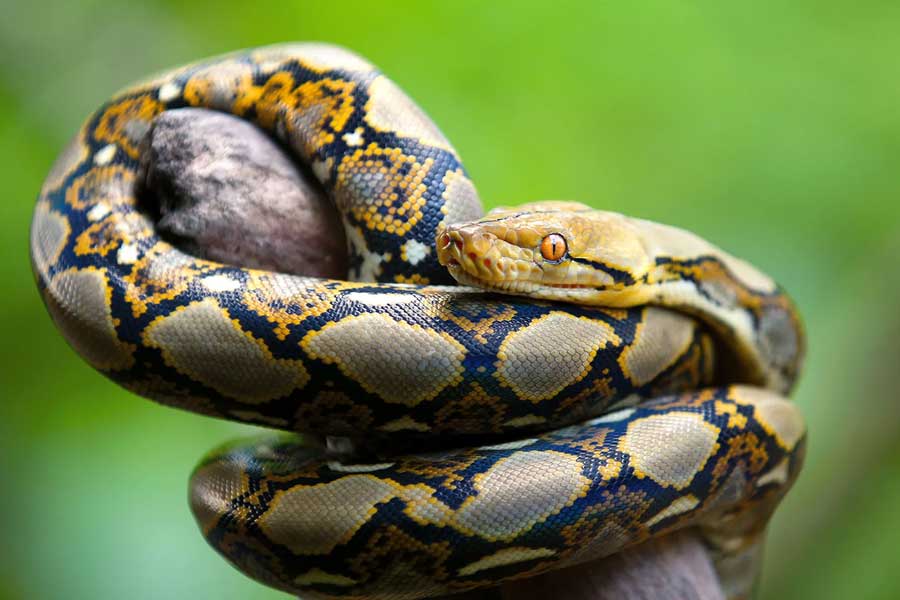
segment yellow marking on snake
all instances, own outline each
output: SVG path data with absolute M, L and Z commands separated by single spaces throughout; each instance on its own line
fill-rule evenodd
M 629 425 L 624 438 L 619 443 L 619 450 L 629 454 L 637 475 L 649 477 L 661 485 L 682 489 L 686 487 L 718 448 L 719 429 L 704 420 L 702 416 L 695 413 L 672 412 L 664 415 L 656 415 L 636 420 Z M 671 451 L 662 455 L 657 450 L 661 447 L 667 447 Z
M 374 514 L 376 505 L 388 499 L 397 492 L 396 486 L 368 475 L 349 475 L 331 483 L 308 487 L 300 486 L 287 490 L 276 495 L 270 509 L 258 523 L 271 540 L 288 548 L 296 554 L 326 554 L 345 541 Z
M 415 421 L 414 419 L 409 416 L 405 416 L 387 423 L 378 428 L 382 431 L 394 433 L 392 432 L 414 431 L 424 433 L 430 432 L 431 428 L 428 424 Z
M 357 583 L 357 581 L 339 574 L 328 573 L 318 569 L 314 569 L 294 578 L 294 584 L 298 586 L 305 586 L 321 584 L 336 586 L 351 586 Z
M 758 388 L 746 387 L 740 390 L 739 398 L 743 398 L 747 403 L 753 403 L 755 416 L 767 431 L 774 434 L 782 445 L 789 450 L 793 450 L 805 434 L 805 427 L 803 419 L 797 407 L 775 394 Z
M 267 347 L 246 330 L 211 298 L 178 308 L 169 315 L 157 318 L 146 330 L 145 342 L 149 347 L 159 348 L 168 364 L 225 395 L 249 404 L 258 404 L 283 396 L 307 383 L 310 376 L 301 361 L 273 358 Z M 207 355 L 198 355 L 193 352 L 191 340 L 200 329 L 210 336 L 211 343 Z
M 585 494 L 591 481 L 582 474 L 580 464 L 574 456 L 550 451 L 542 452 L 524 450 L 500 460 L 487 472 L 475 477 L 474 484 L 478 494 L 470 498 L 456 514 L 453 521 L 455 526 L 488 540 L 509 539 L 524 533 L 540 522 L 555 514 Z
M 683 354 L 693 338 L 696 325 L 694 321 L 680 314 L 648 306 L 645 319 L 636 333 L 636 341 L 623 352 L 620 364 L 627 375 L 638 385 L 643 385 L 653 380 Z
M 249 309 L 276 326 L 272 329 L 280 339 L 285 339 L 289 334 L 292 326 L 302 323 L 305 319 L 321 315 L 331 307 L 331 295 L 328 289 L 317 280 L 276 273 L 268 273 L 254 270 L 249 272 L 247 284 L 239 287 L 244 290 L 244 301 Z
M 424 181 L 435 162 L 430 158 L 420 162 L 415 156 L 406 155 L 399 149 L 383 149 L 372 143 L 364 149 L 353 152 L 339 166 L 335 194 L 336 202 L 339 208 L 346 210 L 357 220 L 365 222 L 368 228 L 400 236 L 406 235 L 423 217 L 422 211 L 426 202 Z M 366 187 L 366 194 L 358 193 L 361 187 Z
M 433 398 L 444 388 L 460 382 L 463 371 L 462 362 L 466 349 L 450 336 L 415 325 L 394 320 L 384 315 L 363 314 L 349 317 L 325 326 L 319 331 L 308 334 L 301 344 L 311 358 L 335 364 L 348 376 L 357 381 L 365 388 L 389 402 L 413 406 Z M 383 345 L 386 339 L 399 340 L 399 344 L 388 346 Z
M 678 498 L 664 509 L 646 521 L 648 526 L 652 526 L 663 520 L 685 513 L 693 509 L 699 504 L 699 500 L 691 494 Z
M 93 207 L 101 203 L 109 205 L 119 205 L 133 202 L 132 189 L 134 185 L 136 174 L 130 170 L 118 165 L 113 165 L 92 169 L 76 179 L 66 188 L 66 200 L 72 208 L 80 210 Z
M 500 380 L 514 389 L 521 397 L 536 402 L 552 397 L 568 386 L 578 382 L 590 372 L 590 365 L 598 351 L 610 343 L 618 343 L 617 337 L 611 327 L 602 323 L 561 313 L 552 313 L 534 322 L 528 327 L 507 337 L 498 354 L 497 375 Z
M 554 556 L 556 551 L 550 548 L 534 548 L 522 547 L 520 548 L 508 548 L 482 558 L 459 569 L 460 575 L 471 575 L 481 571 L 501 566 L 543 558 Z
M 134 364 L 134 345 L 121 342 L 116 334 L 116 319 L 112 314 L 109 302 L 111 292 L 105 271 L 94 268 L 86 268 L 81 270 L 69 269 L 54 276 L 50 281 L 45 293 L 49 311 L 63 334 L 76 351 L 95 368 L 101 371 L 127 369 Z M 78 298 L 78 304 L 69 300 L 74 296 Z
M 64 214 L 51 210 L 48 202 L 39 201 L 34 212 L 31 228 L 31 238 L 32 258 L 36 270 L 46 278 L 49 273 L 49 268 L 57 262 L 71 234 L 71 227 L 67 218 Z

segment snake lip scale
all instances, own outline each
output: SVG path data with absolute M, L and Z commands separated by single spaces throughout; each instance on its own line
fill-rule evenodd
M 245 50 L 171 70 L 118 93 L 92 114 L 54 164 L 38 196 L 31 227 L 31 262 L 47 311 L 67 341 L 88 364 L 129 391 L 166 405 L 301 434 L 384 440 L 408 450 L 417 439 L 446 440 L 439 450 L 341 459 L 303 436 L 276 434 L 229 444 L 206 455 L 190 478 L 190 504 L 201 531 L 212 547 L 249 577 L 305 598 L 423 598 L 487 586 L 598 558 L 679 528 L 696 527 L 704 534 L 729 597 L 746 597 L 755 581 L 766 522 L 801 470 L 806 437 L 802 416 L 786 397 L 799 374 L 806 341 L 796 308 L 781 288 L 759 270 L 684 230 L 568 202 L 539 202 L 483 214 L 480 199 L 454 147 L 416 104 L 368 61 L 340 47 L 322 44 L 287 44 Z M 228 265 L 191 256 L 163 240 L 136 198 L 143 139 L 157 115 L 181 106 L 215 109 L 249 120 L 282 142 L 314 174 L 341 214 L 349 245 L 349 279 L 320 279 Z M 504 293 L 482 293 L 453 285 L 454 279 Z M 456 442 L 489 437 L 498 441 L 473 447 Z

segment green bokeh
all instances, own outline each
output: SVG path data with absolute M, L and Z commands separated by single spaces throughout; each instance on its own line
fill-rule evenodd
M 56 333 L 35 292 L 27 257 L 27 231 L 34 199 L 51 162 L 84 117 L 115 90 L 148 73 L 217 52 L 286 40 L 323 40 L 346 45 L 373 60 L 425 107 L 461 153 L 488 206 L 545 198 L 568 198 L 692 229 L 775 275 L 797 298 L 809 329 L 810 355 L 796 398 L 808 418 L 811 435 L 806 470 L 772 523 L 762 595 L 766 598 L 900 598 L 900 407 L 895 390 L 900 350 L 900 197 L 900 87 L 898 80 L 900 4 L 893 2 L 666 2 L 621 3 L 433 2 L 149 2 L 139 6 L 99 0 L 46 3 L 13 2 L 0 20 L 0 159 L 4 202 L 0 202 L 0 340 L 0 467 L 4 476 L 0 507 L 0 598 L 285 598 L 244 578 L 216 556 L 199 536 L 185 502 L 186 476 L 205 450 L 248 429 L 153 405 L 116 388 L 81 362 Z

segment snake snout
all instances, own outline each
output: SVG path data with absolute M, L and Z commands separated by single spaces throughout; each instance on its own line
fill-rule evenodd
M 454 262 L 459 263 L 461 259 L 475 252 L 471 242 L 473 236 L 468 232 L 464 231 L 461 226 L 454 225 L 442 226 L 438 230 L 436 244 L 438 252 L 438 259 L 441 264 L 447 266 L 452 265 Z
M 535 263 L 532 251 L 518 247 L 482 223 L 470 223 L 443 226 L 438 229 L 436 236 L 436 245 L 439 264 L 447 267 L 452 277 L 462 284 L 509 292 L 523 292 L 532 288 L 540 279 L 540 269 Z
M 448 267 L 452 275 L 456 272 L 463 271 L 473 276 L 485 278 L 493 278 L 496 265 L 498 259 L 496 245 L 498 241 L 494 235 L 469 225 L 448 225 L 439 227 L 436 237 L 436 243 L 438 260 L 441 265 Z

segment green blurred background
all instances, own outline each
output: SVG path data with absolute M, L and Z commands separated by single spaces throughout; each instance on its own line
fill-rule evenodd
M 231 49 L 287 40 L 324 40 L 344 44 L 373 60 L 423 105 L 459 149 L 488 206 L 545 198 L 569 198 L 689 228 L 753 262 L 785 284 L 799 302 L 809 330 L 810 358 L 796 395 L 811 428 L 807 467 L 772 524 L 762 594 L 766 598 L 900 598 L 900 404 L 896 400 L 900 330 L 900 199 L 898 193 L 900 142 L 900 4 L 893 2 L 660 2 L 624 3 L 344 2 L 146 2 L 140 7 L 102 0 L 5 3 L 0 28 L 0 156 L 4 202 L 0 203 L 0 333 L 0 470 L 0 598 L 285 598 L 246 579 L 217 557 L 198 534 L 186 503 L 187 474 L 205 450 L 247 429 L 154 405 L 116 388 L 81 362 L 56 333 L 35 292 L 27 257 L 27 231 L 34 199 L 48 167 L 84 117 L 116 89 L 153 71 Z

